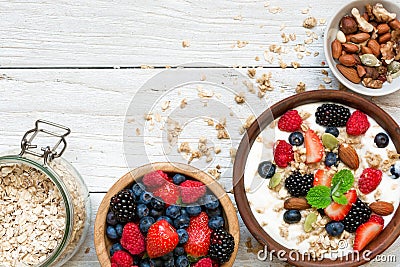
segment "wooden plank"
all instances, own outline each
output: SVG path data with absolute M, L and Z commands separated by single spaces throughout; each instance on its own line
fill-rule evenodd
M 144 64 L 153 66 L 178 65 L 189 63 L 202 62 L 202 66 L 208 66 L 212 63 L 230 67 L 238 65 L 247 66 L 278 66 L 278 55 L 274 55 L 274 64 L 270 64 L 263 59 L 263 53 L 272 44 L 281 44 L 288 53 L 282 53 L 283 61 L 290 65 L 291 61 L 299 61 L 302 66 L 320 66 L 324 58 L 322 46 L 322 36 L 326 25 L 319 25 L 312 30 L 319 37 L 305 48 L 312 54 L 298 60 L 294 46 L 310 38 L 302 24 L 306 17 L 313 16 L 319 19 L 328 20 L 339 7 L 348 2 L 344 0 L 336 1 L 325 0 L 315 1 L 281 1 L 277 0 L 263 1 L 243 0 L 197 1 L 143 1 L 136 3 L 126 0 L 110 1 L 94 0 L 73 2 L 65 1 L 30 1 L 24 0 L 14 1 L 0 0 L 0 41 L 1 45 L 0 56 L 0 67 L 32 67 L 79 66 L 83 67 L 104 66 L 140 66 Z M 283 44 L 281 34 L 296 34 L 296 40 Z M 243 49 L 237 47 L 237 40 L 249 42 Z M 190 46 L 186 48 L 181 47 L 183 39 L 189 41 Z M 255 61 L 256 56 L 260 57 L 261 61 Z M 287 26 L 281 31 L 282 24 Z M 320 53 L 314 57 L 314 52 Z M 393 1 L 400 4 L 400 0 Z M 306 9 L 309 13 L 303 14 Z

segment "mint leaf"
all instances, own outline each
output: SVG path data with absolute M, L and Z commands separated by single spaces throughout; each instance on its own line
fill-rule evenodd
M 307 194 L 306 198 L 308 202 L 312 207 L 319 208 L 326 208 L 331 202 L 331 191 L 329 187 L 320 185 L 322 186 L 316 186 L 310 189 Z
M 342 169 L 333 176 L 332 181 L 332 195 L 333 195 L 337 196 L 336 192 L 338 192 L 342 194 L 346 193 L 348 190 L 352 188 L 354 181 L 354 177 L 351 171 L 347 169 Z
M 346 205 L 348 202 L 348 200 L 345 195 L 341 195 L 338 197 L 334 195 L 333 194 L 332 198 L 334 201 L 335 202 L 342 205 Z

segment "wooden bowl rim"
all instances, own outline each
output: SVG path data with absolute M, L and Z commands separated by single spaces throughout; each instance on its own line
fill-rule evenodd
M 318 102 L 331 102 L 343 104 L 356 109 L 363 111 L 376 121 L 390 136 L 394 144 L 397 151 L 400 151 L 400 129 L 398 125 L 389 114 L 373 103 L 353 93 L 334 90 L 316 90 L 297 94 L 282 100 L 271 106 L 270 110 L 264 111 L 248 129 L 240 143 L 236 156 L 233 169 L 233 176 L 234 194 L 239 212 L 245 224 L 254 237 L 262 244 L 268 246 L 268 249 L 276 251 L 284 250 L 288 256 L 291 250 L 290 250 L 280 244 L 268 235 L 258 223 L 250 208 L 244 186 L 244 171 L 248 155 L 253 144 L 258 135 L 276 118 L 280 117 L 288 110 L 306 104 Z M 365 249 L 371 250 L 371 254 L 368 257 L 372 259 L 385 250 L 396 240 L 400 233 L 400 210 L 398 207 L 392 219 L 381 234 L 370 243 Z M 345 257 L 335 260 L 328 259 L 318 260 L 309 260 L 299 261 L 288 258 L 288 263 L 298 266 L 316 267 L 321 265 L 331 267 L 343 266 L 349 267 L 358 266 L 369 261 L 360 255 L 360 261 L 346 261 Z
M 109 207 L 109 203 L 112 196 L 122 189 L 133 183 L 135 180 L 152 171 L 161 170 L 168 172 L 180 173 L 202 182 L 217 196 L 218 196 L 227 220 L 226 224 L 230 233 L 234 237 L 235 243 L 234 251 L 229 261 L 221 266 L 225 267 L 229 267 L 233 265 L 238 251 L 240 234 L 239 222 L 235 208 L 227 193 L 218 182 L 213 179 L 210 175 L 192 166 L 182 163 L 160 162 L 150 163 L 136 168 L 130 171 L 120 178 L 108 191 L 104 197 L 98 209 L 94 227 L 94 241 L 97 257 L 102 267 L 111 267 L 110 263 L 109 252 L 106 246 L 106 242 L 107 238 L 105 233 L 106 227 L 106 217 Z

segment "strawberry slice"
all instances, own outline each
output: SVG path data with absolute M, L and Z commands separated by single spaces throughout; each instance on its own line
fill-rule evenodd
M 331 184 L 332 176 L 329 176 L 326 171 L 322 169 L 318 169 L 314 175 L 314 180 L 313 185 L 315 186 L 322 185 L 326 186 L 331 187 Z
M 354 244 L 353 249 L 355 251 L 360 251 L 372 240 L 383 230 L 383 225 L 377 222 L 373 221 L 369 221 L 359 226 L 356 231 Z
M 356 190 L 349 190 L 345 195 L 348 201 L 347 205 L 342 205 L 335 202 L 331 202 L 329 206 L 324 209 L 325 214 L 331 219 L 337 221 L 343 220 L 345 217 L 349 212 L 351 208 L 353 203 L 355 203 L 357 199 L 357 195 Z
M 305 136 L 304 142 L 306 150 L 306 163 L 314 163 L 318 162 L 322 159 L 324 152 L 324 148 L 320 138 L 318 136 L 313 130 L 310 129 L 306 131 Z

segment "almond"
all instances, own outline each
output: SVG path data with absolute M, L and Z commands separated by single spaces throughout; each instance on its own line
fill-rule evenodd
M 367 44 L 368 48 L 370 48 L 372 52 L 372 54 L 374 54 L 377 58 L 380 54 L 380 45 L 376 40 L 372 39 L 370 40 L 369 40 Z
M 364 46 L 362 46 L 361 50 L 362 54 L 373 54 L 372 50 L 368 47 Z
M 356 65 L 356 60 L 352 54 L 345 54 L 347 55 L 343 55 L 339 57 L 339 62 L 345 66 L 351 67 Z
M 391 35 L 389 32 L 385 34 L 380 36 L 378 39 L 378 41 L 380 44 L 384 44 L 391 40 Z
M 392 214 L 394 210 L 394 208 L 393 204 L 388 202 L 382 201 L 378 201 L 370 204 L 369 206 L 373 212 L 377 214 L 382 216 L 386 216 Z
M 378 35 L 382 35 L 390 31 L 390 28 L 388 24 L 379 24 L 377 27 L 377 31 Z
M 350 67 L 347 67 L 343 65 L 339 64 L 335 65 L 340 72 L 340 73 L 350 81 L 354 83 L 359 83 L 361 82 L 361 78 L 358 75 L 357 71 L 354 69 Z
M 339 146 L 339 150 L 338 152 L 340 160 L 350 168 L 350 169 L 357 170 L 359 166 L 359 158 L 357 153 L 353 147 L 347 144 L 342 144 Z
M 390 23 L 389 21 L 389 26 L 394 30 L 400 30 L 400 21 L 397 19 L 392 20 Z
M 355 35 L 353 34 L 349 34 L 347 35 L 346 36 L 346 42 L 350 42 L 352 37 Z
M 291 197 L 293 198 L 286 199 L 284 202 L 284 208 L 288 210 L 294 209 L 295 210 L 302 210 L 306 209 L 311 208 L 311 204 L 310 206 L 305 198 L 299 198 Z
M 357 65 L 357 72 L 359 77 L 363 77 L 366 73 L 366 72 L 365 68 L 361 65 Z
M 357 43 L 361 43 L 369 39 L 370 37 L 371 36 L 367 33 L 361 32 L 363 33 L 359 33 L 354 35 L 350 38 L 351 42 Z
M 342 43 L 343 50 L 349 53 L 355 53 L 359 51 L 359 47 L 357 45 L 348 43 L 344 43 L 343 45 Z
M 341 56 L 342 52 L 342 46 L 340 42 L 336 38 L 332 43 L 331 48 L 332 46 L 332 54 L 333 58 L 337 59 Z

